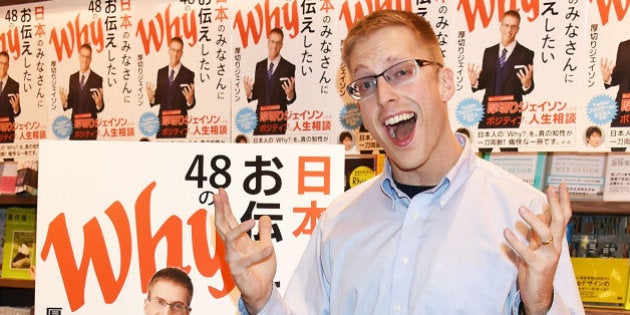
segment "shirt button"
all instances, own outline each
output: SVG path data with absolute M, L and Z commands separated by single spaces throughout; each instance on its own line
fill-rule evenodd
M 402 306 L 400 304 L 396 304 L 393 308 L 394 312 L 399 313 L 402 311 Z
M 407 257 L 403 257 L 402 256 L 401 261 L 404 265 L 408 265 L 407 264 L 409 260 Z
M 415 221 L 418 220 L 419 214 L 416 212 L 415 211 L 412 215 L 412 219 Z

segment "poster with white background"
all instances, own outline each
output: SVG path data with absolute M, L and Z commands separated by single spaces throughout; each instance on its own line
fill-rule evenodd
M 36 277 L 35 314 L 141 314 L 150 277 L 158 270 L 168 266 L 186 269 L 193 282 L 194 294 L 191 305 L 195 313 L 211 310 L 215 314 L 236 314 L 238 295 L 223 256 L 224 251 L 214 227 L 214 211 L 211 195 L 221 187 L 228 192 L 235 217 L 240 221 L 267 215 L 272 219 L 272 240 L 276 249 L 278 267 L 275 281 L 283 292 L 320 215 L 335 197 L 343 193 L 344 155 L 342 146 L 332 145 L 211 144 L 191 143 L 83 141 L 47 141 L 41 142 L 40 155 L 37 236 L 38 259 Z M 254 239 L 258 236 L 256 227 L 251 234 Z

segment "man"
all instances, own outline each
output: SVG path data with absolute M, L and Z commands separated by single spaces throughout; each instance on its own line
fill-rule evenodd
M 104 109 L 104 103 L 102 83 L 102 77 L 90 69 L 92 54 L 92 47 L 87 43 L 80 46 L 79 51 L 79 60 L 80 70 L 70 76 L 68 91 L 61 88 L 59 91 L 61 103 L 64 110 L 72 109 L 71 119 L 73 128 L 70 136 L 70 140 L 96 140 L 98 135 L 97 114 Z
M 544 194 L 498 167 L 477 157 L 463 135 L 452 133 L 449 122 L 447 101 L 453 96 L 455 87 L 453 70 L 445 67 L 436 35 L 427 21 L 412 12 L 384 10 L 372 13 L 357 22 L 349 32 L 343 46 L 343 60 L 354 80 L 347 90 L 357 100 L 365 126 L 385 151 L 388 159 L 383 172 L 369 181 L 350 190 L 333 202 L 322 216 L 282 298 L 273 285 L 276 263 L 271 237 L 271 220 L 266 216 L 259 223 L 260 242 L 252 241 L 246 233 L 256 225 L 252 219 L 240 224 L 233 215 L 224 189 L 214 195 L 216 228 L 226 247 L 226 260 L 241 294 L 240 309 L 245 314 L 514 314 L 522 308 L 526 314 L 584 313 L 569 257 L 565 228 L 571 214 L 569 195 L 565 184 L 547 190 L 548 206 Z
M 519 128 L 522 116 L 520 106 L 523 100 L 523 95 L 531 93 L 534 88 L 533 73 L 533 61 L 534 53 L 519 43 L 515 39 L 519 30 L 520 14 L 514 10 L 504 12 L 500 26 L 501 39 L 499 44 L 486 48 L 484 52 L 482 66 L 480 72 L 478 65 L 470 64 L 467 69 L 473 93 L 478 90 L 485 89 L 485 93 L 483 99 L 484 115 L 477 128 Z
M 187 115 L 189 110 L 195 106 L 196 102 L 194 91 L 194 72 L 190 70 L 180 63 L 183 53 L 183 40 L 179 37 L 173 37 L 169 43 L 169 65 L 158 70 L 157 78 L 157 87 L 148 83 L 146 86 L 147 95 L 151 106 L 160 105 L 159 112 L 160 127 L 157 134 L 157 138 L 186 138 L 188 129 Z
M 250 77 L 244 77 L 244 87 L 248 101 L 258 100 L 256 112 L 258 119 L 258 123 L 254 131 L 254 135 L 280 134 L 285 134 L 287 126 L 287 106 L 295 101 L 296 97 L 295 88 L 295 66 L 280 55 L 283 44 L 283 31 L 279 28 L 275 28 L 270 31 L 267 45 L 269 53 L 268 58 L 256 63 L 255 78 L 253 82 Z
M 1 51 L 0 54 L 0 143 L 13 143 L 15 138 L 15 117 L 19 115 L 21 111 L 19 96 L 19 84 L 8 75 L 9 61 L 9 56 L 7 51 Z
M 602 57 L 600 64 L 600 68 L 604 83 L 606 89 L 618 85 L 619 87 L 615 101 L 617 105 L 617 112 L 611 123 L 611 127 L 626 127 L 630 126 L 630 40 L 626 40 L 619 44 L 617 52 L 616 63 L 612 65 L 611 60 Z
M 148 287 L 148 295 L 144 302 L 144 311 L 145 315 L 176 314 L 189 314 L 192 310 L 190 306 L 193 294 L 193 285 L 191 280 L 185 272 L 177 268 L 171 267 L 167 267 L 156 272 L 150 280 Z
M 602 133 L 599 127 L 595 126 L 591 126 L 586 129 L 585 135 L 588 148 L 596 148 L 600 146 L 602 142 Z
M 343 144 L 345 149 L 345 154 L 348 155 L 356 155 L 360 154 L 359 150 L 355 146 L 352 134 L 348 131 L 344 131 L 340 133 L 339 138 L 339 144 Z

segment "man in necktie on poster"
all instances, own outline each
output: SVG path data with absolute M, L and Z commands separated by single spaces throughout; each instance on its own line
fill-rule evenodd
M 13 143 L 15 138 L 15 117 L 19 115 L 21 111 L 19 96 L 19 83 L 8 76 L 9 58 L 7 51 L 1 51 L 0 54 L 0 143 Z
M 71 119 L 73 128 L 70 136 L 70 140 L 96 140 L 98 135 L 97 114 L 104 109 L 104 102 L 102 82 L 102 77 L 90 69 L 92 57 L 92 47 L 87 43 L 80 46 L 79 51 L 79 62 L 80 68 L 78 72 L 73 73 L 70 77 L 68 91 L 60 87 L 59 91 L 61 104 L 64 110 L 72 109 Z
M 258 119 L 258 123 L 253 135 L 281 134 L 286 134 L 287 120 L 286 113 L 288 105 L 293 103 L 296 99 L 295 86 L 295 65 L 283 58 L 280 54 L 283 44 L 284 33 L 280 28 L 275 28 L 270 31 L 268 42 L 269 57 L 256 63 L 255 78 L 253 82 L 250 77 L 244 76 L 244 87 L 248 101 L 258 100 L 256 112 Z
M 194 81 L 195 73 L 184 66 L 181 62 L 183 54 L 184 43 L 181 37 L 173 37 L 168 44 L 169 64 L 158 70 L 157 79 L 157 87 L 153 84 L 147 83 L 146 88 L 147 95 L 151 106 L 160 105 L 159 112 L 160 127 L 157 134 L 156 138 L 186 138 L 188 129 L 188 110 L 192 109 L 196 103 L 194 85 Z
M 501 39 L 500 43 L 485 49 L 481 69 L 475 64 L 468 64 L 468 74 L 473 92 L 485 89 L 485 93 L 483 98 L 484 114 L 478 126 L 480 128 L 516 128 L 520 127 L 522 115 L 520 111 L 520 105 L 523 100 L 523 95 L 531 93 L 534 89 L 533 70 L 533 64 L 534 52 L 516 41 L 516 36 L 519 30 L 521 18 L 519 13 L 513 9 L 504 13 L 500 26 Z
M 607 89 L 613 86 L 619 86 L 615 100 L 617 107 L 617 112 L 611 123 L 611 127 L 626 127 L 630 126 L 630 40 L 627 40 L 620 43 L 617 50 L 616 62 L 613 65 L 612 61 L 606 58 L 602 58 L 600 64 L 600 69 L 605 88 Z

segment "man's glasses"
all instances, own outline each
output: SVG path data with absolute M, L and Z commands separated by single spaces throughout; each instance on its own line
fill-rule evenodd
M 391 86 L 399 86 L 410 82 L 416 78 L 420 68 L 427 65 L 436 65 L 440 67 L 444 67 L 441 63 L 437 62 L 420 59 L 410 59 L 398 63 L 390 67 L 379 74 L 360 78 L 350 83 L 346 89 L 350 96 L 357 100 L 361 100 L 376 94 L 378 78 L 382 76 Z
M 168 306 L 173 314 L 186 314 L 189 310 L 190 312 L 191 308 L 185 304 L 180 302 L 177 302 L 169 303 L 162 299 L 158 298 L 154 298 L 148 297 L 146 300 L 151 303 L 152 306 L 155 307 L 162 309 Z

